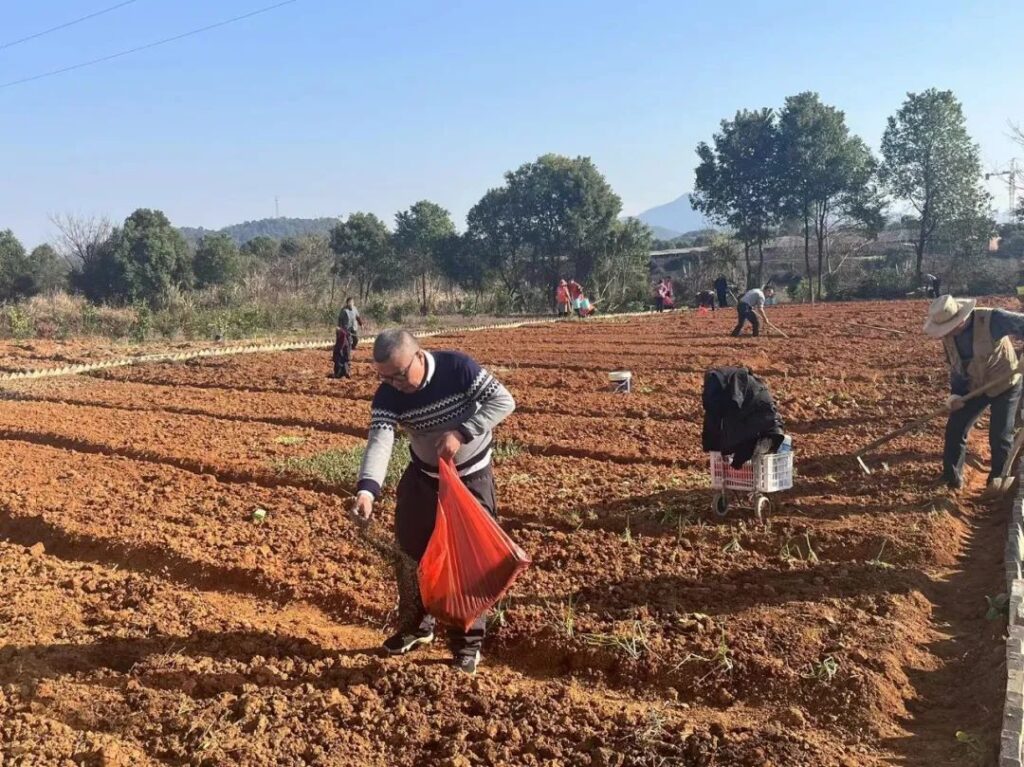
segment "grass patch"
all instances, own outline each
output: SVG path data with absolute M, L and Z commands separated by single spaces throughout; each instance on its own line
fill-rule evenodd
M 524 452 L 524 448 L 522 444 L 515 440 L 504 440 L 496 442 L 492 448 L 492 457 L 495 464 L 500 464 L 504 462 L 515 458 Z
M 335 448 L 310 455 L 290 458 L 275 463 L 277 471 L 294 473 L 307 478 L 315 479 L 334 485 L 350 487 L 356 483 L 366 446 L 361 445 L 353 448 Z M 401 436 L 396 439 L 389 464 L 384 485 L 395 487 L 408 461 L 409 453 L 409 443 L 407 438 Z
M 283 435 L 275 438 L 274 442 L 281 445 L 290 446 L 300 445 L 306 442 L 306 437 L 295 435 Z

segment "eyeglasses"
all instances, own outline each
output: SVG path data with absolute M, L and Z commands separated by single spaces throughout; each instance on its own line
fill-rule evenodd
M 396 382 L 400 382 L 407 379 L 410 369 L 419 356 L 421 352 L 416 352 L 408 364 L 401 370 L 397 373 L 389 375 L 377 374 L 378 379 L 385 383 Z

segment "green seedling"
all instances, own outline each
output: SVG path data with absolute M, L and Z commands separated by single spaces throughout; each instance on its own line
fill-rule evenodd
M 729 554 L 738 553 L 742 553 L 744 550 L 739 541 L 738 536 L 733 536 L 730 542 L 723 547 L 723 552 Z
M 805 540 L 807 547 L 807 561 L 812 564 L 818 564 L 820 561 L 812 546 L 809 538 L 809 534 L 805 533 Z
M 575 635 L 575 605 L 573 596 L 569 596 L 566 602 L 560 606 L 559 610 L 554 620 L 554 625 L 556 630 L 567 638 L 572 639 Z
M 839 663 L 831 654 L 818 662 L 810 664 L 810 669 L 809 673 L 803 675 L 805 678 L 816 679 L 827 684 L 832 682 L 839 670 Z
M 955 738 L 957 742 L 965 746 L 972 755 L 977 756 L 983 752 L 983 746 L 980 738 L 976 735 L 968 731 L 958 730 L 955 734 Z
M 630 521 L 630 517 L 627 513 L 625 527 L 623 534 L 623 539 L 625 543 L 629 546 L 633 546 L 635 543 L 631 532 Z
M 988 607 L 985 616 L 988 621 L 995 621 L 1009 616 L 1009 596 L 1003 592 L 993 597 L 985 596 Z
M 295 435 L 283 435 L 275 438 L 274 442 L 281 445 L 290 446 L 301 445 L 306 441 L 306 437 Z
M 646 632 L 640 621 L 634 621 L 629 634 L 582 634 L 581 638 L 584 643 L 592 646 L 607 647 L 623 654 L 635 661 L 640 659 L 649 649 Z
M 507 598 L 498 601 L 490 613 L 487 618 L 487 626 L 490 631 L 507 625 L 507 613 L 510 606 L 511 600 Z
M 887 540 L 884 540 L 877 555 L 873 559 L 868 560 L 867 564 L 884 569 L 892 569 L 894 565 L 884 560 L 883 556 L 887 542 Z

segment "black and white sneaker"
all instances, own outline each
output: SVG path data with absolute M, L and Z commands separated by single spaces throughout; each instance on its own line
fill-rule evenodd
M 383 642 L 382 647 L 387 654 L 394 656 L 403 655 L 413 650 L 419 646 L 432 643 L 434 639 L 434 632 L 429 629 L 414 629 L 413 631 L 396 633 Z
M 480 651 L 476 651 L 471 653 L 461 653 L 454 658 L 453 666 L 460 671 L 469 675 L 474 675 L 481 659 Z

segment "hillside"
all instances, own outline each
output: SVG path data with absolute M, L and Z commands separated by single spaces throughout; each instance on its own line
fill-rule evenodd
M 694 210 L 690 203 L 689 194 L 683 194 L 674 201 L 649 209 L 637 215 L 640 220 L 652 227 L 658 239 L 670 239 L 678 234 L 706 228 L 707 222 L 702 214 Z M 674 234 L 663 235 L 659 233 L 659 229 L 668 230 Z
M 335 218 L 317 218 L 313 219 L 280 217 L 249 221 L 224 227 L 218 230 L 207 229 L 200 227 L 181 227 L 179 230 L 186 239 L 194 243 L 199 241 L 203 236 L 213 233 L 227 233 L 239 246 L 260 235 L 278 239 L 314 234 L 327 234 L 339 221 Z

